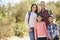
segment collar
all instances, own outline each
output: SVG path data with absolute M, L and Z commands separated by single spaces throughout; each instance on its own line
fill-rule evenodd
M 45 12 L 46 10 L 47 9 L 42 10 L 44 9 L 41 9 L 41 12 Z
M 48 24 L 48 26 L 52 26 L 51 24 Z M 54 24 L 53 26 L 56 26 L 58 25 Z

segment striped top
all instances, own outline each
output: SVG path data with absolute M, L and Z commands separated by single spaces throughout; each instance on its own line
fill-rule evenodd
M 35 39 L 37 39 L 37 37 L 47 37 L 48 35 L 48 33 L 45 22 L 41 22 L 39 23 L 35 23 L 34 27 Z

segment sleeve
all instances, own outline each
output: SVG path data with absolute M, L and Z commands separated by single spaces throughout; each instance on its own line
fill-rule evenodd
M 48 37 L 48 32 L 47 27 L 44 21 L 44 26 L 46 33 L 46 37 Z
M 51 32 L 48 24 L 47 28 L 48 32 L 48 36 L 49 40 L 51 37 L 50 33 L 51 35 Z
M 37 32 L 36 23 L 34 26 L 34 34 L 36 40 L 37 38 Z
M 59 26 L 57 25 L 55 29 L 55 34 L 54 32 L 53 37 L 54 39 L 57 34 L 59 37 Z
M 27 11 L 25 18 L 25 23 L 28 29 L 29 29 L 28 18 L 28 13 Z

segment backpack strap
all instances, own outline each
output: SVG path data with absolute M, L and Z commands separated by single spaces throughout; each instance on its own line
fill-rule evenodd
M 48 14 L 50 17 L 51 13 L 51 10 L 48 10 Z
M 49 16 L 53 15 L 52 11 L 50 10 L 48 10 L 48 14 Z
M 28 25 L 29 23 L 30 17 L 31 13 L 31 12 L 32 11 L 28 12 Z

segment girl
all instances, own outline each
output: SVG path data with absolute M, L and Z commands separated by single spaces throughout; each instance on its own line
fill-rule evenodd
M 45 22 L 41 21 L 42 19 L 42 18 L 39 14 L 37 17 L 37 21 L 34 26 L 34 30 L 35 36 L 35 40 L 47 40 L 47 36 L 48 36 L 47 30 Z
M 59 28 L 57 24 L 53 23 L 54 19 L 54 17 L 53 16 L 49 16 L 49 22 L 50 22 L 48 26 L 47 25 L 48 32 L 48 36 L 49 40 L 59 40 L 58 35 L 59 37 Z
M 30 40 L 34 40 L 34 25 L 36 21 L 37 16 L 38 8 L 36 4 L 32 4 L 31 9 L 31 11 L 29 13 L 28 11 L 25 18 L 25 22 L 28 27 L 30 36 Z

